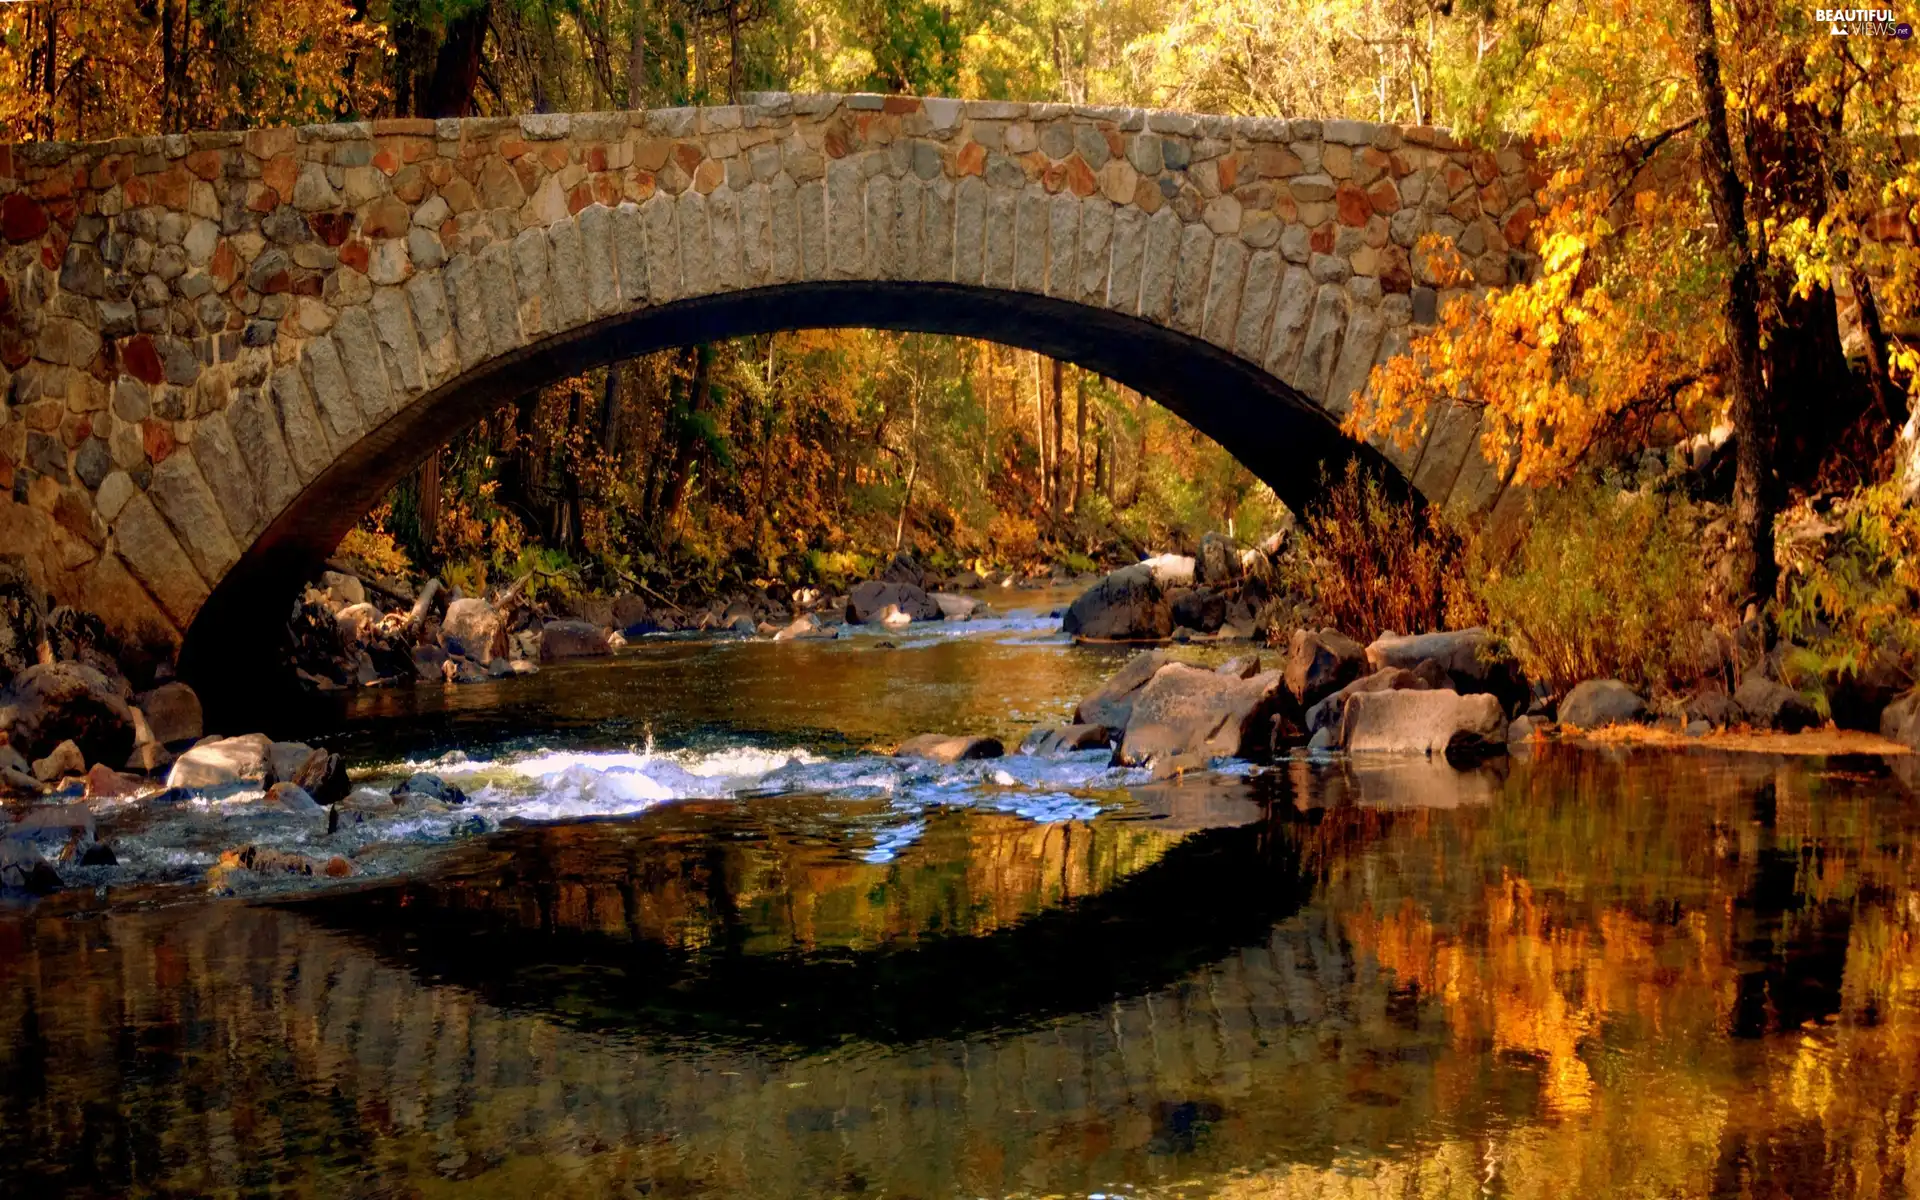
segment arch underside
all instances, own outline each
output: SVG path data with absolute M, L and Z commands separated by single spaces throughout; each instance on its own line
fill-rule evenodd
M 795 283 L 705 296 L 610 316 L 491 359 L 417 398 L 346 448 L 287 505 L 216 585 L 188 631 L 182 654 L 182 673 L 214 691 L 260 677 L 260 648 L 274 643 L 288 600 L 359 519 L 435 448 L 517 395 L 605 364 L 693 343 L 800 329 L 861 327 L 981 338 L 1072 362 L 1148 395 L 1218 443 L 1297 510 L 1326 477 L 1352 459 L 1402 488 L 1402 476 L 1379 452 L 1344 435 L 1326 412 L 1307 397 L 1256 365 L 1199 338 L 1136 317 L 1038 294 L 948 283 L 840 281 Z

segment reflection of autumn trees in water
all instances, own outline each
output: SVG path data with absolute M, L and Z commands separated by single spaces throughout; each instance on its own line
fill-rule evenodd
M 274 1177 L 314 1189 L 410 1190 L 463 1183 L 481 1194 L 532 1194 L 561 1177 L 578 1190 L 822 1196 L 864 1185 L 893 1194 L 1038 1194 L 1130 1180 L 1174 1194 L 1259 1196 L 1904 1195 L 1920 1174 L 1920 880 L 1913 849 L 1920 804 L 1898 781 L 1792 764 L 1589 755 L 1513 765 L 1488 778 L 1493 802 L 1450 809 L 1318 807 L 1324 797 L 1373 786 L 1351 774 L 1301 775 L 1293 800 L 1260 835 L 1291 843 L 1290 867 L 1313 880 L 1309 906 L 1185 979 L 1033 1027 L 781 1057 L 738 1045 L 654 1048 L 575 1025 L 569 1012 L 514 1009 L 282 911 L 222 905 L 0 923 L 0 1150 L 38 1179 L 55 1162 L 76 1178 L 201 1193 Z M 896 864 L 861 864 L 823 850 L 802 825 L 773 821 L 766 837 L 703 837 L 691 811 L 618 866 L 626 891 L 604 890 L 606 852 L 560 836 L 544 870 L 495 896 L 527 930 L 567 929 L 611 941 L 734 938 L 757 953 L 843 956 L 940 931 L 1003 931 L 1149 876 L 1188 843 L 1142 824 L 1093 836 L 992 816 L 938 821 Z

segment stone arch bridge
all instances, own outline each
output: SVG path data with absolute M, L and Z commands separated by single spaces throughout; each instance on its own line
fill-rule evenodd
M 896 97 L 760 94 L 743 106 L 453 120 L 403 120 L 0 148 L 0 554 L 21 555 L 54 600 L 97 610 L 121 631 L 206 647 L 234 643 L 239 623 L 277 620 L 285 593 L 391 485 L 441 442 L 512 394 L 603 362 L 700 339 L 811 326 L 869 326 L 980 336 L 1065 358 L 1139 388 L 1217 440 L 1295 505 L 1311 493 L 1328 463 L 1383 453 L 1349 442 L 1337 424 L 1374 364 L 1399 352 L 1441 301 L 1418 243 L 1428 233 L 1452 241 L 1484 287 L 1529 269 L 1530 165 L 1519 149 L 1472 151 L 1441 131 L 1338 120 L 1237 119 L 1140 110 Z M 1433 500 L 1486 508 L 1503 484 L 1477 453 L 1476 418 L 1465 408 L 1440 415 L 1410 452 L 1384 448 L 1392 469 Z

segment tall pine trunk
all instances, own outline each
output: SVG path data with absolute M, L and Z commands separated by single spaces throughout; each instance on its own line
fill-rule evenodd
M 1734 520 L 1740 560 L 1737 587 L 1763 606 L 1773 595 L 1776 578 L 1773 525 L 1780 501 L 1772 461 L 1775 427 L 1773 408 L 1763 373 L 1759 321 L 1759 283 L 1757 266 L 1748 234 L 1745 187 L 1737 173 L 1731 147 L 1711 0 L 1689 0 L 1695 23 L 1695 79 L 1703 114 L 1702 169 L 1712 211 L 1732 263 L 1723 304 L 1728 331 L 1733 419 L 1737 433 Z

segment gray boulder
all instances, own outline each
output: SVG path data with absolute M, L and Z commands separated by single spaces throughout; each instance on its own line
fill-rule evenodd
M 1359 693 L 1392 690 L 1430 690 L 1434 685 L 1415 672 L 1396 667 L 1387 667 L 1356 679 L 1309 707 L 1304 714 L 1305 731 L 1310 735 L 1324 728 L 1337 728 L 1348 697 Z
M 935 621 L 943 619 L 941 608 L 929 595 L 916 584 L 878 579 L 860 583 L 849 595 L 845 618 L 851 624 L 864 624 L 877 620 L 889 605 L 915 621 Z
M 170 746 L 197 741 L 203 734 L 203 709 L 197 695 L 188 684 L 171 680 L 135 697 L 135 705 L 143 715 L 154 742 Z
M 1576 729 L 1587 730 L 1618 724 L 1636 723 L 1644 717 L 1646 710 L 1645 701 L 1623 682 L 1616 680 L 1586 680 L 1575 686 L 1559 704 L 1557 714 L 1559 723 Z
M 230 737 L 205 739 L 182 753 L 173 763 L 166 782 L 168 788 L 211 789 L 264 781 L 269 769 L 269 756 L 273 746 L 272 740 L 262 733 Z
M 1762 728 L 1793 733 L 1822 724 L 1818 711 L 1797 691 L 1755 672 L 1749 674 L 1734 693 L 1733 701 L 1751 723 Z
M 1177 589 L 1169 594 L 1171 620 L 1176 627 L 1185 627 L 1201 633 L 1215 633 L 1225 623 L 1227 615 L 1226 597 L 1204 585 L 1189 589 Z
M 351 787 L 341 755 L 298 742 L 274 742 L 269 747 L 266 783 L 286 782 L 296 785 L 321 804 L 333 803 L 348 793 Z
M 451 805 L 466 804 L 467 797 L 463 790 L 432 773 L 419 772 L 410 776 L 394 788 L 391 793 L 394 803 L 399 804 L 409 801 L 431 801 Z
M 1701 690 L 1687 700 L 1684 707 L 1684 713 L 1688 723 L 1703 722 L 1714 728 L 1725 728 L 1739 722 L 1743 717 L 1739 707 L 1731 696 L 1722 688 L 1715 686 Z
M 545 622 L 541 628 L 540 657 L 543 663 L 575 658 L 604 656 L 612 653 L 608 629 L 604 627 L 584 620 L 571 619 Z
M 1144 687 L 1160 668 L 1170 661 L 1165 651 L 1155 651 L 1137 653 L 1117 672 L 1078 704 L 1074 716 L 1074 724 L 1097 725 L 1111 730 L 1124 729 L 1131 715 L 1133 703 L 1140 689 Z
M 935 592 L 928 595 L 941 611 L 944 619 L 962 621 L 972 619 L 982 606 L 979 600 L 947 592 Z
M 1365 649 L 1355 640 L 1330 627 L 1319 630 L 1297 629 L 1292 636 L 1284 676 L 1286 687 L 1302 706 L 1310 706 L 1358 677 L 1367 661 Z
M 1366 648 L 1367 665 L 1374 671 L 1394 666 L 1412 671 L 1428 661 L 1436 663 L 1454 683 L 1457 690 L 1485 690 L 1495 666 L 1483 656 L 1489 641 L 1485 629 L 1475 628 L 1415 635 L 1383 634 Z
M 450 603 L 441 624 L 440 637 L 441 645 L 451 656 L 469 658 L 479 662 L 486 662 L 507 652 L 507 631 L 501 615 L 485 599 L 470 597 L 456 600 Z
M 1231 584 L 1240 577 L 1241 560 L 1239 553 L 1230 539 L 1216 532 L 1209 532 L 1202 537 L 1196 561 L 1196 584 L 1217 588 Z
M 995 738 L 975 736 L 952 736 L 937 734 L 922 734 L 908 739 L 900 744 L 894 753 L 895 757 L 924 759 L 944 763 L 1002 757 L 1005 751 L 1001 742 Z
M 1357 693 L 1347 699 L 1337 741 L 1350 753 L 1438 754 L 1457 759 L 1504 751 L 1509 725 L 1498 699 L 1487 693 L 1463 695 L 1451 690 L 1388 690 Z
M 1900 695 L 1887 705 L 1880 716 L 1879 727 L 1881 736 L 1908 746 L 1920 752 L 1920 688 L 1915 688 Z
M 1105 726 L 1089 724 L 1038 725 L 1029 734 L 1020 747 L 1020 753 L 1036 756 L 1046 757 L 1105 748 L 1111 743 L 1111 733 Z
M 1074 600 L 1062 619 L 1062 631 L 1075 637 L 1100 641 L 1154 641 L 1168 638 L 1173 626 L 1170 605 L 1163 587 L 1148 564 L 1142 563 L 1111 572 Z
M 1161 667 L 1136 694 L 1120 743 L 1116 761 L 1124 765 L 1140 765 L 1172 760 L 1200 762 L 1217 757 L 1250 757 L 1269 746 L 1271 719 L 1285 704 L 1281 672 L 1270 671 L 1242 680 L 1176 662 Z
M 0 729 L 9 733 L 11 742 L 28 759 L 44 757 L 63 741 L 73 740 L 89 762 L 123 763 L 134 746 L 135 723 L 129 704 L 106 675 L 91 667 L 71 661 L 32 665 L 16 675 L 7 691 L 0 695 Z

